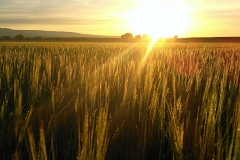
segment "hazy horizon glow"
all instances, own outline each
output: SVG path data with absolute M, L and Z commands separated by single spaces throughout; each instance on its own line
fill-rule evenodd
M 170 3 L 175 0 L 153 0 L 149 1 L 143 0 L 57 0 L 48 1 L 46 0 L 34 0 L 30 1 L 22 0 L 7 0 L 9 1 L 0 0 L 0 27 L 4 28 L 30 30 L 50 30 L 75 32 L 87 34 L 119 36 L 127 32 L 130 32 L 134 34 L 145 34 L 137 32 L 148 32 L 144 27 L 141 28 L 133 27 L 132 23 L 140 23 L 138 22 L 134 22 L 135 19 L 130 17 L 139 4 L 147 4 L 152 1 L 159 3 Z M 179 25 L 179 27 L 187 28 L 183 31 L 178 30 L 177 27 L 170 29 L 169 34 L 163 33 L 160 34 L 170 36 L 178 35 L 181 37 L 194 37 L 217 36 L 240 36 L 239 27 L 240 29 L 240 1 L 232 0 L 227 1 L 219 0 L 212 0 L 208 1 L 202 0 L 180 0 L 186 5 L 188 21 L 182 20 L 177 16 L 181 16 L 178 14 L 167 14 L 163 20 L 161 12 L 156 12 L 153 21 L 165 23 L 168 21 L 178 21 L 173 25 Z M 139 19 L 144 16 L 147 11 L 152 9 L 147 7 L 134 12 L 141 16 Z M 170 8 L 164 7 L 167 11 Z M 161 32 L 166 32 L 163 28 Z M 189 23 L 188 25 L 184 25 L 184 23 Z M 148 18 L 143 19 L 145 22 Z M 180 5 L 178 9 L 182 9 Z M 143 7 L 148 5 L 143 5 Z
M 176 34 L 178 34 L 182 35 L 191 26 L 190 20 L 190 16 L 188 14 L 189 10 L 188 6 L 186 6 L 182 0 L 176 0 L 172 1 L 164 0 L 159 1 L 151 0 L 141 0 L 145 2 L 143 2 L 134 8 L 133 10 L 126 14 L 126 18 L 129 19 L 129 23 L 132 29 L 136 34 L 141 33 L 146 33 L 150 35 L 150 36 L 154 38 L 163 37 L 172 37 Z

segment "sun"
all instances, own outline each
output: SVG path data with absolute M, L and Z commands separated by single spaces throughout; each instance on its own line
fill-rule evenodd
M 127 14 L 127 19 L 129 20 L 130 26 L 133 32 L 137 34 L 147 34 L 151 37 L 156 38 L 168 37 L 172 37 L 175 35 L 180 35 L 184 33 L 190 26 L 190 17 L 188 16 L 189 8 L 185 5 L 183 1 L 179 0 L 141 0 L 137 6 Z

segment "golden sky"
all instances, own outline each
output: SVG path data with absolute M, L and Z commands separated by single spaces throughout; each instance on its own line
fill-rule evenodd
M 120 36 L 126 32 L 130 32 L 134 34 L 149 34 L 153 36 L 173 37 L 175 35 L 182 37 L 238 36 L 240 36 L 240 1 L 236 0 L 150 0 L 50 0 L 52 1 L 46 0 L 0 0 L 0 27 L 13 29 L 32 30 L 65 31 L 82 33 L 86 34 L 103 35 Z

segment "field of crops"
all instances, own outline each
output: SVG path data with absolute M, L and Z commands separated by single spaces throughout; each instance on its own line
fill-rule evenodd
M 233 159 L 240 160 L 240 44 L 157 44 L 150 48 L 148 44 L 92 43 L 0 43 L 0 159 L 63 159 L 67 160 L 72 159 L 140 160 L 169 159 L 179 160 L 186 159 L 212 160 Z

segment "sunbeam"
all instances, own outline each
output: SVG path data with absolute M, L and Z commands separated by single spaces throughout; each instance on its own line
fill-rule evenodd
M 152 49 L 156 43 L 158 39 L 159 38 L 153 38 L 150 43 L 143 58 L 141 62 L 141 64 L 142 66 L 145 62 L 147 58 L 152 50 Z

